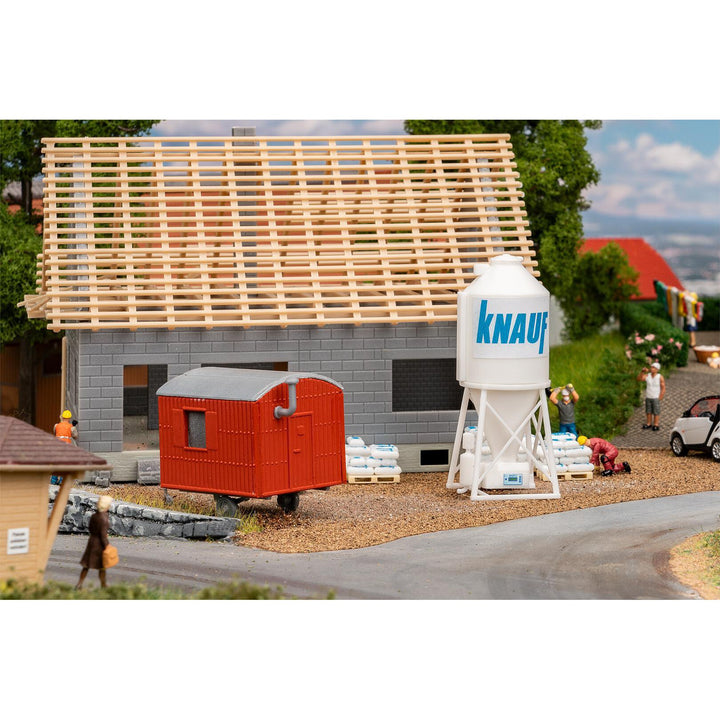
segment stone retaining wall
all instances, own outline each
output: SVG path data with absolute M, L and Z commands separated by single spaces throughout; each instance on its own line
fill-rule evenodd
M 122 501 L 114 500 L 109 510 L 110 534 L 122 536 L 146 537 L 150 536 L 193 539 L 214 538 L 218 539 L 227 537 L 236 530 L 237 520 L 230 518 L 219 518 L 148 507 Z M 87 534 L 90 518 L 95 511 L 99 495 L 74 489 L 70 494 L 64 516 L 57 532 Z M 49 486 L 49 511 L 59 490 L 59 486 Z

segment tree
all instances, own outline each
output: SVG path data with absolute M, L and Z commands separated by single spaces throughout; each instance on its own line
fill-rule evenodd
M 117 137 L 138 136 L 146 133 L 159 121 L 155 120 L 2 120 L 0 124 L 0 191 L 4 190 L 9 182 L 19 182 L 18 204 L 29 218 L 32 214 L 32 181 L 41 174 L 42 167 L 42 137 Z
M 48 333 L 44 320 L 29 320 L 24 309 L 16 307 L 25 295 L 36 292 L 36 255 L 42 251 L 42 241 L 35 229 L 39 218 L 34 217 L 32 205 L 32 182 L 42 172 L 42 137 L 122 137 L 146 134 L 157 121 L 138 120 L 1 120 L 0 125 L 0 194 L 12 182 L 18 182 L 19 188 L 16 199 L 21 211 L 12 214 L 4 203 L 0 201 L 0 348 L 7 343 L 20 342 L 20 387 L 19 414 L 25 421 L 34 422 L 34 386 L 35 350 L 37 343 L 57 335 Z
M 636 282 L 639 274 L 630 266 L 625 252 L 617 243 L 609 243 L 596 252 L 586 252 L 579 255 L 574 266 L 575 277 L 566 279 L 560 293 L 561 297 L 572 297 L 573 302 L 567 304 L 563 309 L 565 317 L 565 331 L 568 337 L 575 339 L 591 336 L 598 332 L 610 317 L 618 318 L 622 307 L 638 289 Z
M 35 292 L 37 254 L 42 250 L 42 241 L 32 226 L 28 224 L 22 213 L 11 213 L 4 203 L 0 202 L 0 348 L 7 343 L 20 341 L 19 413 L 22 420 L 32 422 L 34 415 L 34 349 L 37 343 L 47 339 L 51 334 L 46 328 L 44 320 L 30 320 L 23 308 L 18 308 L 17 303 L 22 301 L 25 295 Z
M 411 134 L 432 134 L 509 133 L 523 187 L 526 210 L 542 283 L 558 300 L 566 316 L 570 316 L 587 274 L 577 267 L 579 251 L 583 241 L 582 211 L 590 207 L 583 195 L 585 190 L 599 181 L 600 176 L 586 147 L 585 130 L 601 128 L 600 121 L 551 120 L 406 120 L 404 129 Z M 627 276 L 629 268 L 621 267 L 623 260 L 613 257 L 612 262 L 616 280 L 622 282 Z M 600 309 L 601 327 L 611 314 Z M 572 338 L 579 325 L 574 325 L 567 335 Z M 621 291 L 616 287 L 610 295 Z

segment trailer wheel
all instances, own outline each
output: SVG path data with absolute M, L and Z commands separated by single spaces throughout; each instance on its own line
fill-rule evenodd
M 299 493 L 288 493 L 277 496 L 277 502 L 280 508 L 285 512 L 292 512 L 296 510 L 299 504 Z
M 214 494 L 215 505 L 216 511 L 216 515 L 222 517 L 236 517 L 238 510 L 238 504 L 234 499 L 225 495 Z

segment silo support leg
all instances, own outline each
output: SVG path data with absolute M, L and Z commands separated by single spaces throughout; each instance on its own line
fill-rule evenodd
M 454 481 L 455 476 L 459 468 L 459 458 L 462 439 L 470 395 L 469 389 L 465 387 L 463 393 L 460 412 L 449 470 L 447 479 L 446 488 L 451 489 L 460 487 L 460 484 Z

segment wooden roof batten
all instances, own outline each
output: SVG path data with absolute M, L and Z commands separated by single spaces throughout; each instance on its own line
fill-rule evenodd
M 43 140 L 44 182 L 43 252 L 38 258 L 38 290 L 23 301 L 29 317 L 45 317 L 51 330 L 82 329 L 280 326 L 455 321 L 457 293 L 473 280 L 473 266 L 505 251 L 522 257 L 525 268 L 539 275 L 509 135 L 358 136 L 354 137 L 233 137 L 53 138 Z

